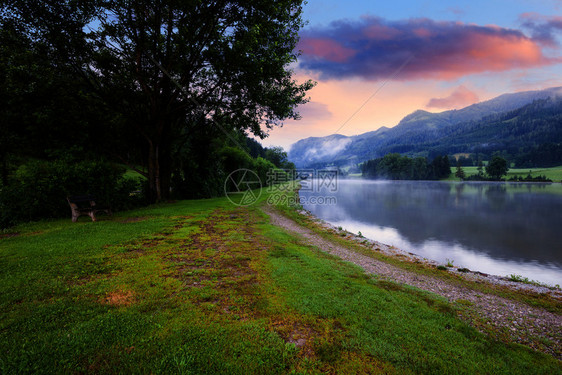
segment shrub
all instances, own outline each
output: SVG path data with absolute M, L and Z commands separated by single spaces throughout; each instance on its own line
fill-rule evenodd
M 61 159 L 53 161 L 33 160 L 21 166 L 17 170 L 10 178 L 7 185 L 0 190 L 0 227 L 4 228 L 21 222 L 69 215 L 70 210 L 65 196 L 73 195 L 92 194 L 96 196 L 101 203 L 110 205 L 115 209 L 130 208 L 143 202 L 142 196 L 129 194 L 140 189 L 139 181 L 134 178 L 123 178 L 124 168 L 105 161 L 75 161 L 71 159 Z
M 261 182 L 264 187 L 273 182 L 283 182 L 279 181 L 275 177 L 270 175 L 273 171 L 278 170 L 275 165 L 271 162 L 263 158 L 259 157 L 254 160 L 253 162 L 252 168 L 258 176 Z M 280 171 L 284 176 L 285 172 Z

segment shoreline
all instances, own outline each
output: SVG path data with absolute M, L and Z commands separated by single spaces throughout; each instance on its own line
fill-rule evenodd
M 319 218 L 306 209 L 297 210 L 297 212 L 327 230 L 334 233 L 345 233 L 345 237 L 355 243 L 372 251 L 377 251 L 391 257 L 412 263 L 421 263 L 436 268 L 444 265 L 436 260 L 427 258 L 406 250 L 355 234 L 344 229 L 341 230 L 334 225 L 324 220 Z M 474 282 L 483 282 L 506 287 L 518 290 L 550 295 L 555 298 L 562 300 L 562 288 L 559 286 L 552 286 L 537 281 L 529 280 L 529 282 L 517 281 L 510 280 L 508 277 L 492 274 L 453 265 L 442 270 L 464 278 Z
M 300 243 L 313 247 L 320 251 L 357 266 L 376 282 L 383 283 L 389 282 L 396 286 L 391 288 L 413 288 L 433 294 L 448 301 L 459 318 L 484 333 L 505 342 L 512 342 L 521 344 L 554 356 L 557 360 L 562 360 L 562 317 L 560 310 L 562 303 L 562 291 L 539 286 L 510 282 L 501 277 L 472 271 L 464 273 L 453 267 L 445 272 L 437 268 L 438 263 L 399 249 L 339 229 L 302 209 L 280 210 L 270 205 L 266 205 L 261 208 L 270 218 L 270 223 L 284 229 Z
M 369 233 L 368 229 L 356 227 L 352 230 L 358 231 L 359 235 L 344 229 L 348 236 L 353 237 L 356 243 L 362 244 L 366 240 L 370 242 L 370 248 L 376 247 L 382 249 L 385 254 L 392 256 L 406 257 L 411 262 L 421 262 L 434 267 L 447 267 L 447 271 L 460 275 L 464 275 L 475 281 L 483 280 L 498 285 L 508 286 L 517 289 L 553 294 L 558 291 L 562 297 L 562 280 L 559 276 L 559 269 L 542 268 L 538 264 L 533 270 L 525 270 L 509 267 L 502 267 L 503 263 L 496 265 L 503 269 L 498 270 L 489 266 L 483 271 L 478 269 L 478 265 L 468 261 L 468 266 L 474 268 L 469 269 L 464 265 L 452 265 L 442 259 L 438 260 L 420 255 L 408 250 L 408 244 L 400 243 L 396 246 L 378 241 L 372 232 L 370 238 L 361 235 L 361 231 Z M 562 193 L 557 182 L 529 182 L 503 181 L 460 181 L 442 180 L 436 181 L 396 180 L 379 180 L 356 177 L 351 178 L 347 177 L 343 180 L 365 183 L 407 183 L 425 182 L 438 184 L 469 185 L 501 185 L 515 188 L 521 188 L 535 186 L 548 188 L 553 185 L 554 191 L 548 190 L 540 193 L 561 195 Z M 318 217 L 302 205 L 299 212 L 330 230 L 338 232 L 344 224 L 332 224 Z M 549 277 L 545 277 L 541 280 L 532 279 L 529 275 L 536 274 L 543 274 L 543 270 L 548 271 Z M 301 201 L 300 185 L 295 191 L 298 203 Z M 504 272 L 498 275 L 494 272 Z
M 392 182 L 435 182 L 440 183 L 483 184 L 489 183 L 496 184 L 508 184 L 541 185 L 562 184 L 562 180 L 542 181 L 525 181 L 501 180 L 459 180 L 458 178 L 450 179 L 428 180 L 423 180 L 401 179 L 396 180 L 386 179 L 376 179 L 368 178 L 361 176 L 349 175 L 344 176 L 338 176 L 338 179 L 344 180 L 367 181 Z

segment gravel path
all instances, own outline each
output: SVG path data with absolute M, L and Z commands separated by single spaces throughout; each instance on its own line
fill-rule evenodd
M 263 210 L 269 215 L 272 223 L 300 236 L 306 243 L 361 267 L 368 273 L 374 274 L 392 281 L 409 285 L 444 296 L 451 302 L 459 300 L 465 305 L 470 305 L 467 311 L 463 309 L 464 315 L 475 315 L 484 318 L 479 324 L 488 325 L 496 331 L 502 332 L 513 341 L 533 347 L 556 357 L 562 360 L 562 317 L 556 314 L 515 301 L 452 284 L 440 279 L 411 272 L 361 254 L 318 235 L 311 230 L 298 224 L 267 205 Z M 543 345 L 539 344 L 540 338 L 547 338 L 551 344 Z M 377 243 L 378 247 L 387 252 L 391 249 L 387 246 Z M 465 319 L 474 322 L 470 317 L 464 316 Z

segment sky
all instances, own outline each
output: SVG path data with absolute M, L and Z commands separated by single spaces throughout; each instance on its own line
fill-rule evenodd
M 350 136 L 397 125 L 404 116 L 419 109 L 435 112 L 461 108 L 509 92 L 536 90 L 562 85 L 562 0 L 495 0 L 445 1 L 427 0 L 308 0 L 302 13 L 307 25 L 301 30 L 298 48 L 301 52 L 298 63 L 293 67 L 295 79 L 301 83 L 311 78 L 318 84 L 308 92 L 310 102 L 298 108 L 302 119 L 285 121 L 282 127 L 271 130 L 268 137 L 261 141 L 265 146 L 283 146 L 287 151 L 294 142 L 307 137 L 320 137 L 338 133 Z

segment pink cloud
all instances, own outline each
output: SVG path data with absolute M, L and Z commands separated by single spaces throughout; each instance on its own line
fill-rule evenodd
M 303 54 L 300 59 L 300 66 L 305 70 L 320 73 L 320 78 L 346 79 L 356 77 L 369 80 L 385 79 L 393 75 L 397 68 L 413 56 L 411 60 L 394 79 L 399 80 L 424 79 L 436 79 L 451 80 L 471 74 L 487 72 L 498 72 L 516 69 L 541 67 L 562 62 L 562 58 L 544 56 L 541 43 L 517 30 L 501 28 L 495 25 L 481 26 L 459 22 L 438 22 L 428 19 L 415 19 L 393 22 L 371 17 L 364 17 L 356 22 L 348 21 L 333 22 L 328 28 L 310 29 L 303 32 L 301 36 L 301 47 Z
M 328 39 L 313 38 L 309 38 L 299 42 L 299 48 L 305 55 L 326 60 L 331 62 L 342 63 L 346 62 L 350 57 L 354 56 L 355 52 L 354 50 L 344 47 L 336 41 Z
M 457 89 L 448 96 L 443 98 L 431 98 L 425 108 L 450 109 L 454 109 L 463 108 L 467 106 L 475 103 L 479 101 L 478 96 L 473 92 L 463 86 L 459 86 Z

